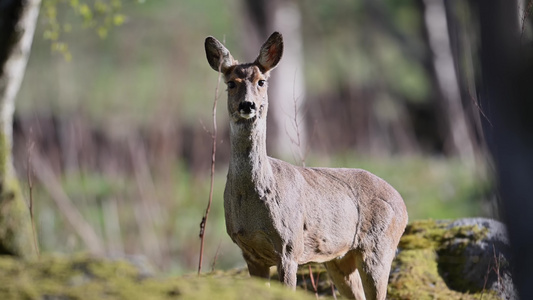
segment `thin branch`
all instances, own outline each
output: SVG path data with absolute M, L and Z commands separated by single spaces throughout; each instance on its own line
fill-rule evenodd
M 296 97 L 294 87 L 293 90 L 293 105 L 294 113 L 291 126 L 292 125 L 295 132 L 296 137 L 291 136 L 286 127 L 285 132 L 292 144 L 297 147 L 299 159 L 302 166 L 305 167 L 305 160 L 306 156 L 302 150 L 303 145 L 300 131 L 301 121 L 298 120 L 298 115 L 299 111 L 298 106 L 298 97 Z M 296 77 L 296 72 L 293 79 L 293 86 L 295 85 Z M 293 154 L 294 156 L 294 151 Z
M 300 125 L 298 121 L 298 115 L 297 100 L 298 99 L 294 98 L 294 124 L 296 131 L 297 146 L 298 146 L 299 155 L 301 162 L 302 166 L 305 167 L 305 157 L 302 151 L 302 143 L 300 133 Z
M 34 147 L 34 142 L 30 139 L 27 151 L 27 177 L 29 193 L 29 208 L 33 234 L 33 239 L 35 250 L 37 254 L 37 257 L 40 257 L 40 251 L 37 236 L 35 223 L 33 199 L 33 187 L 32 174 L 31 159 L 32 151 Z M 31 135 L 31 128 L 30 130 L 30 137 Z
M 212 266 L 210 267 L 212 267 L 211 271 L 214 272 L 215 270 L 215 268 L 219 254 L 221 246 L 221 242 L 219 242 L 219 244 L 216 250 L 215 255 L 213 259 Z
M 311 281 L 311 285 L 312 283 L 313 290 L 317 299 L 318 299 L 318 289 L 317 282 L 319 278 L 319 272 L 317 275 L 316 282 L 312 271 L 311 265 L 308 265 L 309 270 L 309 274 Z
M 205 213 L 200 224 L 200 231 L 199 236 L 201 241 L 199 258 L 198 269 L 198 275 L 200 275 L 202 266 L 205 236 L 205 230 L 211 206 L 212 202 L 214 182 L 214 178 L 216 157 L 216 145 L 217 133 L 216 112 L 219 90 L 222 72 L 221 71 L 222 62 L 220 62 L 217 83 L 214 99 L 212 114 L 213 122 L 213 130 L 211 135 L 212 141 L 212 152 L 211 167 L 210 188 L 209 197 Z
M 476 99 L 472 96 L 472 92 L 471 94 L 469 90 L 469 92 L 471 100 L 474 105 L 485 119 L 489 124 L 492 128 L 493 126 L 493 125 L 490 120 L 485 114 L 483 110 Z
M 487 267 L 487 270 L 485 274 L 483 287 L 481 291 L 480 300 L 482 300 L 484 293 L 486 290 L 489 277 L 490 273 L 494 272 L 497 277 L 498 286 L 500 289 L 504 289 L 503 288 L 502 280 L 500 272 L 500 266 L 501 262 L 500 260 L 501 256 L 501 252 L 497 258 L 496 254 L 495 247 L 496 246 L 492 245 L 493 251 L 494 267 L 490 261 Z
M 210 138 L 213 138 L 213 134 L 205 125 L 201 119 L 199 119 L 199 121 L 204 131 L 212 137 Z

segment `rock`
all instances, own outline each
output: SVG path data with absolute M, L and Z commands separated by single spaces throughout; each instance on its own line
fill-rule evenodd
M 459 219 L 447 226 L 452 231 L 456 228 L 476 226 L 486 233 L 484 237 L 477 240 L 469 231 L 465 232 L 467 236 L 456 236 L 445 244 L 445 248 L 439 252 L 439 271 L 449 286 L 455 289 L 463 291 L 481 291 L 485 289 L 493 291 L 503 299 L 518 299 L 512 280 L 510 266 L 511 249 L 505 225 L 495 220 L 482 218 Z M 462 257 L 458 260 L 454 259 L 456 257 Z
M 453 221 L 437 221 L 429 220 L 412 222 L 406 229 L 405 233 L 400 242 L 398 254 L 392 266 L 388 292 L 391 299 L 519 299 L 511 277 L 510 264 L 510 248 L 505 227 L 502 223 L 494 220 L 482 218 L 472 218 Z

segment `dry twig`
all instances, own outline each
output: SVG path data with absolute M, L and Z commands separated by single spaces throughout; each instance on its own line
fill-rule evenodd
M 318 285 L 319 275 L 320 273 L 317 274 L 317 276 L 316 281 L 313 275 L 313 274 L 311 266 L 312 265 L 308 265 L 309 270 L 309 274 L 311 281 L 311 285 L 312 283 L 313 290 L 317 299 L 318 299 Z
M 29 193 L 29 207 L 30 215 L 32 226 L 34 246 L 38 257 L 40 257 L 40 251 L 38 243 L 35 223 L 33 199 L 33 188 L 31 160 L 31 156 L 34 146 L 34 142 L 30 140 L 27 151 L 27 177 Z M 31 129 L 30 131 L 30 137 L 31 135 Z
M 494 272 L 497 277 L 498 284 L 499 288 L 503 288 L 502 280 L 500 272 L 501 262 L 501 254 L 500 252 L 497 258 L 496 254 L 495 247 L 496 246 L 492 245 L 493 251 L 494 266 L 490 263 L 488 264 L 486 273 L 484 279 L 484 283 L 482 291 L 481 290 L 480 300 L 483 298 L 484 292 L 486 290 L 486 286 L 488 282 L 489 276 L 491 272 Z
M 211 271 L 214 272 L 215 270 L 216 263 L 219 255 L 221 244 L 221 242 L 219 242 L 219 244 L 215 253 L 215 255 L 213 259 L 212 266 L 212 267 Z
M 215 94 L 212 113 L 213 123 L 213 131 L 211 132 L 212 144 L 211 174 L 210 181 L 210 188 L 209 197 L 207 205 L 204 216 L 202 218 L 200 225 L 200 231 L 199 236 L 201 241 L 199 258 L 198 269 L 198 275 L 200 275 L 202 266 L 205 236 L 205 230 L 212 202 L 213 193 L 214 179 L 216 156 L 217 128 L 216 119 L 216 110 L 218 98 L 220 82 L 222 73 L 221 72 L 221 66 L 220 64 L 218 74 L 217 85 L 215 90 Z

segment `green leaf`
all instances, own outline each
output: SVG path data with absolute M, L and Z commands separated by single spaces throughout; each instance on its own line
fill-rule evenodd
M 126 18 L 125 15 L 121 14 L 115 14 L 113 17 L 113 23 L 115 26 L 119 26 L 123 24 L 124 23 Z

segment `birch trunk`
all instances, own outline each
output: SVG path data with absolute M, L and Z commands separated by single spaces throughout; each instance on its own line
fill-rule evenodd
M 19 184 L 13 168 L 12 157 L 12 134 L 13 118 L 16 96 L 19 90 L 24 74 L 30 51 L 40 6 L 41 0 L 22 0 L 16 1 L 0 0 L 0 128 L 0 239 L 0 254 L 6 254 L 18 256 L 24 258 L 35 258 L 36 254 L 29 210 L 23 198 Z

